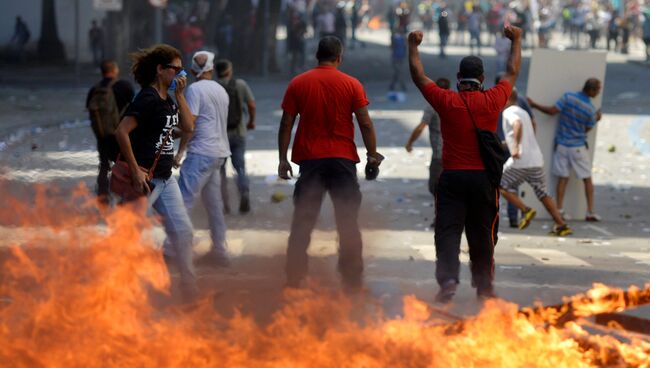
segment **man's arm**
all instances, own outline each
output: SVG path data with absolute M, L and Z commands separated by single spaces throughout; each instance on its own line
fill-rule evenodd
M 520 28 L 513 26 L 506 26 L 504 29 L 504 35 L 511 40 L 510 52 L 507 63 L 506 74 L 501 78 L 508 81 L 514 87 L 520 71 L 521 61 L 521 39 L 522 31 Z
M 254 100 L 248 100 L 247 103 L 247 107 L 249 115 L 249 120 L 247 124 L 247 130 L 254 130 L 256 126 L 255 124 L 256 112 L 256 105 Z
M 293 175 L 291 166 L 287 158 L 288 149 L 291 139 L 291 134 L 296 116 L 290 114 L 285 111 L 283 111 L 278 134 L 279 164 L 278 169 L 278 176 L 283 179 L 288 179 Z
M 188 143 L 193 135 L 193 132 L 182 132 L 180 137 L 181 137 L 179 148 L 175 156 L 174 155 L 174 160 L 173 165 L 177 168 L 181 166 L 181 161 L 182 161 L 186 151 Z
M 522 125 L 520 120 L 517 120 L 513 122 L 513 132 L 514 146 L 512 149 L 511 156 L 515 159 L 519 159 L 520 157 L 520 147 L 522 135 Z
M 411 152 L 413 143 L 417 140 L 427 125 L 428 124 L 424 121 L 423 121 L 419 123 L 419 124 L 413 131 L 404 148 L 408 151 L 406 152 Z
M 559 113 L 560 111 L 555 105 L 549 106 L 545 105 L 541 105 L 529 98 L 527 98 L 527 100 L 529 104 L 532 108 L 536 109 L 546 114 L 551 115 L 555 115 Z
M 368 111 L 367 106 L 364 106 L 354 111 L 361 133 L 363 141 L 367 151 L 369 157 L 372 157 L 379 160 L 381 156 L 377 154 L 376 145 L 376 137 L 373 123 L 369 115 Z
M 423 38 L 423 33 L 420 31 L 415 31 L 410 33 L 408 37 L 409 59 L 409 67 L 412 80 L 418 89 L 422 92 L 424 92 L 424 87 L 432 82 L 432 80 L 426 76 L 419 54 L 418 47 L 421 43 Z

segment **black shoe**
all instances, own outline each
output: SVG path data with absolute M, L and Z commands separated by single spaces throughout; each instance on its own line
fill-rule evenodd
M 239 211 L 242 215 L 243 214 L 250 212 L 250 205 L 249 196 L 247 195 L 243 196 L 242 195 L 240 202 Z
M 225 255 L 216 255 L 213 253 L 209 252 L 199 258 L 195 261 L 195 265 L 198 266 L 216 268 L 225 268 L 230 267 L 231 263 L 230 259 Z
M 343 291 L 347 294 L 355 294 L 359 293 L 363 291 L 363 279 L 362 275 L 357 275 L 353 276 L 342 277 L 342 283 Z
M 452 299 L 457 289 L 457 284 L 455 280 L 448 280 L 442 284 L 440 289 L 435 298 L 435 302 L 443 304 L 449 303 Z
M 519 226 L 517 219 L 516 218 L 514 219 L 509 219 L 509 227 L 512 228 L 518 228 Z
M 493 299 L 498 298 L 497 294 L 495 292 L 493 286 L 488 286 L 490 287 L 477 288 L 477 297 L 482 300 Z

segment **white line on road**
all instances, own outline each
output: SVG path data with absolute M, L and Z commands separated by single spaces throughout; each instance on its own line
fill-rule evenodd
M 546 265 L 561 266 L 585 266 L 590 267 L 592 265 L 580 259 L 561 251 L 550 249 L 522 248 L 513 248 L 516 250 Z
M 605 229 L 601 227 L 590 224 L 584 226 L 585 228 L 589 228 L 598 232 L 599 232 L 604 235 L 609 236 L 613 236 L 614 234 Z
M 623 252 L 622 255 L 636 260 L 641 263 L 647 264 L 650 265 L 650 255 L 649 253 L 631 252 Z
M 436 262 L 436 253 L 435 246 L 431 245 L 413 245 L 412 248 L 418 251 L 422 256 L 425 260 L 432 261 Z M 469 255 L 461 249 L 460 258 L 461 263 L 469 263 Z

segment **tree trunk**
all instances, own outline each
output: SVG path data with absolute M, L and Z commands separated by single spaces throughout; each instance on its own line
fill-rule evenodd
M 54 0 L 42 0 L 41 32 L 39 41 L 38 42 L 38 53 L 39 57 L 42 61 L 55 62 L 61 62 L 65 61 L 65 50 L 63 44 L 59 38 L 56 19 L 55 4 Z

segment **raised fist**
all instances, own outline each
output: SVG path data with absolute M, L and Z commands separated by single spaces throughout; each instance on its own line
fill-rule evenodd
M 415 46 L 419 46 L 421 43 L 423 39 L 423 35 L 422 31 L 412 31 L 408 36 L 408 40 L 409 44 Z
M 519 39 L 523 36 L 522 35 L 523 32 L 521 28 L 514 26 L 511 25 L 504 27 L 504 35 L 513 42 L 515 39 Z

